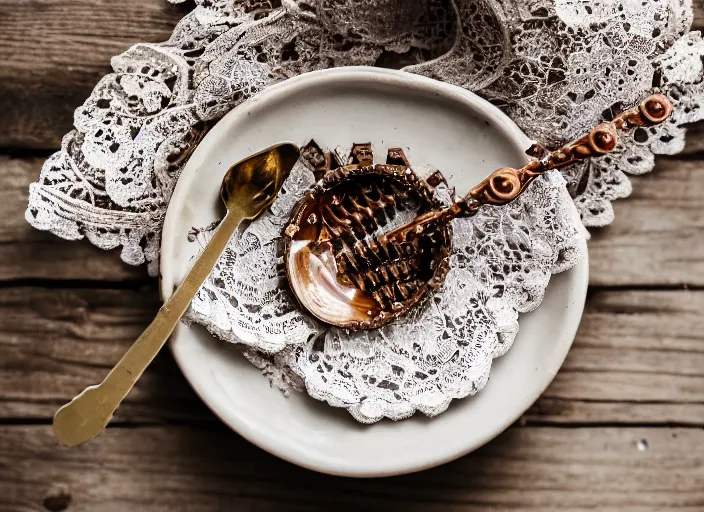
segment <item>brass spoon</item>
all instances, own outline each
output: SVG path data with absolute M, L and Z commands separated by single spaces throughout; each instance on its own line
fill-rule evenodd
M 429 199 L 430 192 L 421 186 L 400 149 L 390 149 L 386 165 L 374 165 L 371 144 L 356 144 L 348 165 L 340 166 L 331 153 L 317 164 L 324 175 L 293 211 L 284 232 L 286 270 L 290 286 L 302 307 L 321 321 L 345 329 L 370 329 L 386 325 L 404 315 L 442 285 L 447 275 L 452 247 L 452 235 L 447 226 L 454 218 L 475 216 L 482 205 L 504 205 L 516 199 L 539 176 L 552 169 L 560 169 L 584 159 L 606 155 L 616 148 L 620 131 L 654 126 L 665 122 L 673 111 L 673 103 L 661 93 L 646 98 L 637 106 L 594 128 L 589 134 L 558 150 L 551 152 L 537 145 L 530 149 L 529 154 L 537 159 L 519 169 L 505 168 L 497 170 L 452 205 L 441 209 Z M 424 212 L 409 222 L 385 231 L 390 213 L 404 209 L 401 204 L 408 201 L 411 192 L 416 199 L 412 208 Z
M 59 409 L 54 417 L 53 426 L 57 439 L 69 446 L 77 446 L 95 437 L 106 427 L 115 411 L 162 347 L 187 309 L 193 297 L 211 271 L 232 235 L 243 220 L 253 220 L 272 204 L 290 171 L 298 160 L 299 150 L 294 144 L 284 143 L 267 149 L 232 166 L 225 175 L 221 188 L 221 197 L 226 207 L 227 213 L 209 243 L 179 287 L 161 308 L 156 317 L 100 385 L 87 388 L 70 402 Z

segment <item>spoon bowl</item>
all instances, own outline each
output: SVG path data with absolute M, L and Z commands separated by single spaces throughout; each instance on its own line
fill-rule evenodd
M 232 166 L 225 176 L 221 186 L 221 198 L 229 212 L 237 211 L 241 214 L 243 219 L 251 220 L 261 214 L 264 209 L 271 205 L 289 173 L 299 158 L 299 148 L 293 143 L 283 143 L 261 151 Z

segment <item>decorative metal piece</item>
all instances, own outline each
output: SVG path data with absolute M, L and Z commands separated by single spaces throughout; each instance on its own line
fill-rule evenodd
M 389 149 L 386 165 L 374 164 L 371 144 L 355 144 L 348 164 L 340 167 L 338 158 L 331 153 L 325 155 L 313 144 L 307 150 L 314 170 L 323 177 L 296 207 L 284 232 L 286 269 L 290 285 L 301 305 L 317 318 L 330 324 L 349 329 L 369 329 L 387 324 L 417 305 L 432 291 L 441 286 L 447 273 L 451 249 L 450 220 L 460 217 L 472 217 L 482 205 L 502 206 L 515 200 L 535 178 L 550 170 L 565 167 L 588 158 L 601 156 L 614 150 L 618 142 L 618 131 L 661 124 L 670 116 L 673 107 L 669 99 L 660 93 L 648 97 L 639 105 L 596 127 L 586 136 L 556 151 L 550 152 L 535 144 L 527 153 L 539 158 L 520 169 L 504 168 L 497 170 L 448 208 L 440 208 L 430 185 L 416 176 L 401 149 Z
M 285 231 L 287 273 L 291 286 L 302 305 L 322 321 L 352 329 L 373 328 L 388 323 L 424 298 L 429 290 L 441 285 L 448 270 L 452 231 L 447 223 L 417 235 L 409 234 L 393 241 L 386 240 L 382 233 L 409 222 L 418 216 L 438 210 L 442 206 L 434 197 L 433 188 L 413 172 L 401 148 L 389 149 L 386 164 L 374 164 L 371 144 L 357 144 L 353 147 L 348 165 L 340 166 L 338 158 L 331 152 L 322 157 L 314 152 L 315 142 L 302 151 L 315 170 L 317 162 L 332 167 L 294 210 Z

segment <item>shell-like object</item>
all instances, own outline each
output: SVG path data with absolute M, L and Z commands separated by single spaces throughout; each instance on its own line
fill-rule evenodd
M 449 223 L 406 236 L 403 240 L 390 242 L 385 235 L 421 215 L 442 208 L 430 185 L 415 174 L 400 148 L 389 149 L 386 164 L 374 164 L 371 144 L 358 144 L 354 146 L 347 165 L 341 166 L 333 152 L 323 155 L 312 142 L 302 153 L 323 177 L 295 208 L 284 231 L 286 269 L 290 286 L 303 307 L 323 322 L 349 329 L 369 329 L 387 324 L 418 304 L 443 282 L 449 268 L 452 234 Z

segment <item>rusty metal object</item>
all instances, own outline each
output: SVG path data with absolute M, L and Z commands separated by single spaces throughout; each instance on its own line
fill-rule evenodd
M 310 165 L 319 173 L 326 165 L 328 170 L 321 181 L 297 206 L 285 230 L 287 275 L 292 288 L 303 307 L 321 320 L 334 325 L 351 329 L 379 328 L 406 313 L 441 285 L 448 271 L 451 242 L 450 220 L 459 217 L 472 217 L 482 205 L 502 206 L 515 200 L 535 178 L 550 170 L 565 167 L 584 159 L 601 156 L 614 150 L 618 143 L 618 131 L 661 124 L 670 116 L 673 106 L 669 99 L 660 93 L 648 97 L 639 105 L 594 128 L 589 134 L 558 150 L 550 152 L 535 144 L 527 153 L 539 159 L 519 169 L 505 168 L 497 170 L 449 207 L 441 209 L 433 197 L 431 183 L 437 185 L 445 179 L 437 172 L 426 182 L 416 177 L 401 149 L 389 150 L 386 165 L 374 165 L 371 144 L 358 144 L 353 148 L 349 165 L 332 168 L 339 161 L 331 156 L 317 156 Z M 413 218 L 404 223 L 393 222 L 397 212 L 404 209 L 416 212 Z
M 517 198 L 536 177 L 552 169 L 557 169 L 571 165 L 582 159 L 601 156 L 614 150 L 618 142 L 618 131 L 641 127 L 653 126 L 662 123 L 671 115 L 673 106 L 670 100 L 662 94 L 655 94 L 648 97 L 637 106 L 618 115 L 611 122 L 600 124 L 587 135 L 560 149 L 552 152 L 546 152 L 539 146 L 533 146 L 527 153 L 532 156 L 539 156 L 539 160 L 532 162 L 520 169 L 503 168 L 496 171 L 471 190 L 463 200 L 467 205 L 463 210 L 464 215 L 472 215 L 482 204 L 503 205 Z

